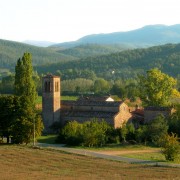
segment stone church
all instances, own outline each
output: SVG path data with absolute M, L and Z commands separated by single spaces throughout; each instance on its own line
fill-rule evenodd
M 129 112 L 129 108 L 123 101 L 117 102 L 119 101 L 115 101 L 110 97 L 102 97 L 94 98 L 90 97 L 80 98 L 76 101 L 62 101 L 60 97 L 60 77 L 49 74 L 43 77 L 42 84 L 42 113 L 43 121 L 45 129 L 45 132 L 50 132 L 50 127 L 54 122 L 59 122 L 63 125 L 70 121 L 76 120 L 78 122 L 82 122 L 90 120 L 94 118 L 101 120 L 103 119 L 115 128 L 121 127 L 123 123 L 131 121 L 133 115 Z

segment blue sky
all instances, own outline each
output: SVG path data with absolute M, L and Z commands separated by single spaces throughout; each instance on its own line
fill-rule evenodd
M 90 34 L 107 33 L 132 30 L 151 24 L 163 24 L 167 25 L 180 24 L 180 0 L 0 0 L 0 39 L 4 39 L 17 41 L 32 40 L 42 40 L 54 42 L 63 42 L 76 40 L 83 36 Z

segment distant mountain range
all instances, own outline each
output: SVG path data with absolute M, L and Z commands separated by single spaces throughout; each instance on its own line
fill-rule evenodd
M 23 43 L 36 46 L 41 47 L 47 47 L 52 45 L 56 43 L 52 42 L 46 41 L 40 41 L 30 40 L 26 40 L 21 43 Z
M 70 42 L 66 42 L 52 45 L 52 47 L 69 48 L 75 47 L 80 45 L 89 44 L 109 44 L 107 45 L 116 44 L 125 45 L 130 47 L 131 48 L 148 47 L 156 45 L 160 45 L 168 43 L 180 43 L 180 24 L 170 26 L 162 25 L 151 25 L 143 27 L 139 29 L 134 30 L 125 32 L 118 32 L 106 34 L 98 34 L 88 35 L 79 39 L 80 40 Z
M 68 61 L 72 62 L 79 59 L 78 63 L 81 64 L 91 60 L 92 59 L 99 64 L 103 63 L 105 59 L 109 59 L 106 61 L 112 63 L 111 61 L 117 52 L 118 57 L 122 57 L 118 54 L 123 51 L 128 50 L 125 54 L 129 53 L 133 55 L 130 50 L 138 48 L 145 48 L 150 47 L 155 45 L 157 46 L 170 43 L 173 44 L 180 43 L 180 24 L 171 26 L 160 25 L 156 25 L 146 26 L 142 28 L 126 32 L 119 32 L 107 34 L 102 34 L 90 35 L 83 37 L 76 41 L 56 44 L 50 46 L 51 42 L 41 41 L 42 42 L 34 41 L 26 41 L 26 43 L 31 43 L 37 46 L 28 45 L 28 44 L 11 41 L 3 40 L 0 39 L 0 76 L 5 76 L 1 73 L 5 71 L 5 75 L 10 71 L 13 71 L 16 62 L 18 58 L 22 56 L 24 52 L 31 52 L 33 59 L 33 66 L 40 66 L 45 65 L 43 72 L 45 74 L 46 68 L 51 69 L 49 65 L 55 63 L 60 63 L 62 67 L 59 69 L 63 68 L 67 62 L 69 68 L 74 68 L 69 65 Z M 171 56 L 172 65 L 174 64 L 173 68 L 178 65 L 173 63 L 173 55 L 168 53 L 168 56 Z M 178 50 L 175 53 L 176 59 L 176 63 L 179 56 Z M 171 46 L 165 46 L 167 51 L 173 47 Z M 138 52 L 135 56 L 140 56 Z M 156 63 L 157 66 L 161 66 L 163 70 L 162 66 Z M 155 51 L 158 51 L 158 48 L 155 48 Z M 140 63 L 138 59 L 137 58 L 137 63 Z M 45 46 L 43 47 L 36 47 L 38 46 Z M 148 56 L 144 57 L 148 59 Z M 156 61 L 159 61 L 156 57 Z M 82 67 L 85 69 L 88 67 Z M 44 47 L 48 45 L 49 47 Z M 128 57 L 123 57 L 126 59 Z M 86 61 L 81 61 L 84 59 Z M 146 61 L 142 61 L 142 63 Z M 57 64 L 54 66 L 58 66 Z M 90 66 L 92 64 L 88 64 Z

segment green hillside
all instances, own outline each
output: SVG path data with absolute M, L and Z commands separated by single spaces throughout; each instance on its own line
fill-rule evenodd
M 47 48 L 42 48 L 25 44 L 11 41 L 4 40 L 0 40 L 0 69 L 13 69 L 18 58 L 22 56 L 24 52 L 29 52 L 32 54 L 33 60 L 33 65 L 38 65 L 57 62 L 70 60 L 74 59 L 74 57 L 67 55 L 66 55 L 59 53 Z
M 100 44 L 84 44 L 86 45 L 75 46 L 77 47 L 70 48 L 63 50 L 58 50 L 57 52 L 67 55 L 79 58 L 89 57 L 101 55 L 104 55 L 112 53 L 119 52 L 124 50 L 136 48 L 134 47 L 129 45 L 117 44 L 106 45 Z M 53 47 L 56 48 L 58 47 Z
M 179 74 L 180 70 L 180 44 L 166 44 L 168 45 L 156 46 L 150 48 L 144 49 L 129 50 L 117 53 L 112 53 L 112 54 L 94 57 L 90 57 L 77 60 L 69 62 L 64 62 L 48 65 L 35 67 L 39 73 L 44 73 L 49 72 L 56 73 L 57 71 L 61 74 L 63 79 L 81 77 L 84 75 L 80 72 L 88 71 L 88 73 L 95 73 L 98 77 L 102 77 L 106 79 L 116 79 L 120 77 L 123 78 L 131 78 L 143 73 L 147 70 L 151 68 L 156 67 L 166 73 L 175 77 Z

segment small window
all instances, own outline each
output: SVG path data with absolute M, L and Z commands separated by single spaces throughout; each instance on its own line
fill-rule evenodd
M 44 88 L 45 92 L 50 92 L 50 82 L 48 82 L 46 81 L 44 85 Z
M 44 87 L 45 92 L 47 92 L 47 85 L 48 87 L 47 82 L 45 82 Z
M 51 90 L 51 84 L 52 83 L 48 82 L 48 92 L 52 91 Z

